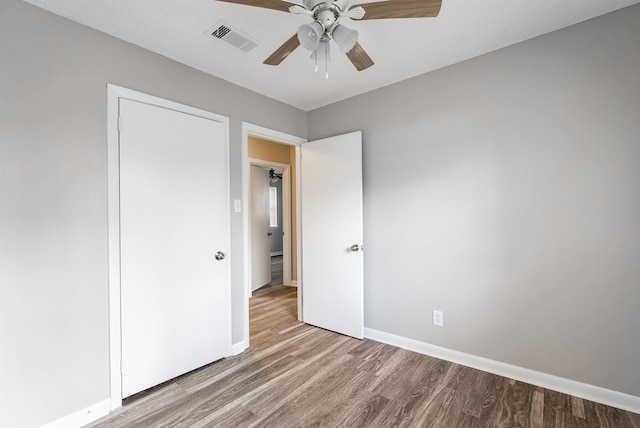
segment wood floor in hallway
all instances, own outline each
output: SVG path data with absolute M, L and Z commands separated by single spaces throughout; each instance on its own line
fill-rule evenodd
M 431 427 L 640 427 L 640 416 L 620 410 L 369 340 L 357 340 L 297 322 L 296 289 L 274 284 L 257 291 L 250 303 L 251 348 L 242 354 L 219 361 L 136 396 L 121 409 L 91 426 L 98 427 Z

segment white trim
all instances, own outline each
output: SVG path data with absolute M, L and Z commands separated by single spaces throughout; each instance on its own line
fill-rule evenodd
M 229 121 L 228 117 L 111 84 L 107 84 L 107 151 L 108 185 L 108 276 L 109 298 L 110 382 L 110 410 L 122 407 L 121 350 L 121 306 L 120 283 L 120 214 L 119 197 L 120 193 L 119 182 L 120 173 L 119 166 L 119 99 L 122 98 L 165 108 L 221 122 L 225 129 L 225 183 L 226 241 L 224 251 L 227 255 L 227 283 L 225 299 L 227 303 L 227 355 L 231 355 L 232 347 L 231 254 L 231 226 L 230 175 L 229 170 L 230 164 Z
M 271 252 L 270 255 L 272 257 L 278 256 L 282 256 L 283 255 L 283 251 L 278 251 L 274 252 Z
M 302 269 L 302 219 L 301 215 L 302 209 L 301 201 L 302 203 L 301 160 L 301 146 L 297 145 L 295 148 L 295 157 L 297 172 L 295 177 L 296 183 L 296 207 L 295 211 L 296 215 L 297 256 L 297 280 L 295 281 L 295 285 L 298 289 L 297 294 L 297 307 L 298 319 L 300 322 L 304 322 L 303 306 L 303 292 Z
M 235 356 L 243 352 L 247 349 L 246 343 L 243 341 L 242 341 L 232 345 L 232 350 L 231 355 Z
M 108 274 L 109 296 L 109 329 L 110 351 L 110 403 L 111 411 L 122 406 L 121 352 L 121 335 L 120 276 L 120 243 L 119 232 L 120 228 L 119 215 L 120 211 L 119 202 L 119 137 L 118 133 L 119 99 L 121 92 L 119 87 L 108 84 L 107 89 L 108 94 L 107 143 L 108 191 Z
M 244 310 L 244 342 L 247 348 L 250 346 L 249 317 L 249 299 L 251 296 L 251 281 L 250 244 L 249 213 L 247 208 L 249 205 L 249 180 L 250 160 L 248 154 L 248 139 L 250 135 L 283 144 L 291 145 L 295 145 L 297 169 L 299 166 L 299 145 L 308 141 L 306 139 L 266 128 L 246 122 L 242 122 L 241 135 L 241 161 L 242 169 L 241 173 L 242 181 L 241 185 L 242 189 L 242 204 L 245 208 L 243 214 L 243 275 L 244 279 L 243 294 L 243 299 L 245 303 Z M 296 174 L 296 194 L 298 202 L 296 209 L 297 223 L 297 254 L 298 276 L 300 276 L 300 261 L 299 205 L 300 195 L 299 178 L 299 174 Z M 301 317 L 301 307 L 299 304 L 298 308 L 299 318 Z M 301 298 L 299 291 L 298 296 L 299 303 Z M 285 176 L 283 171 L 283 186 Z M 283 207 L 283 214 L 287 210 Z M 259 160 L 264 164 L 266 161 Z
M 283 282 L 285 285 L 291 282 L 292 278 L 292 250 L 292 239 L 293 233 L 292 229 L 291 206 L 292 195 L 291 192 L 291 165 L 283 170 L 282 179 L 282 186 L 283 190 L 282 205 L 283 230 L 287 239 L 283 239 Z
M 640 413 L 640 397 L 635 396 L 572 380 L 541 372 L 449 349 L 408 338 L 365 327 L 365 334 L 366 338 L 444 360 L 463 365 L 505 377 L 603 404 L 636 413 Z
M 242 124 L 243 135 L 248 135 L 249 134 L 253 136 L 271 141 L 287 145 L 297 145 L 302 144 L 308 141 L 307 139 L 278 131 L 257 125 L 252 124 L 244 121 Z M 245 130 L 247 134 L 244 134 Z
M 110 410 L 111 401 L 109 398 L 102 401 L 63 417 L 44 425 L 40 428 L 60 428 L 81 427 L 108 415 Z
M 292 287 L 298 287 L 298 284 L 296 280 L 292 280 L 291 283 L 292 284 L 284 284 Z
M 284 179 L 284 169 L 288 169 L 292 166 L 291 165 L 287 163 L 287 164 L 260 159 L 248 158 L 249 162 L 250 165 L 254 165 L 258 166 L 278 168 L 283 170 L 283 181 Z

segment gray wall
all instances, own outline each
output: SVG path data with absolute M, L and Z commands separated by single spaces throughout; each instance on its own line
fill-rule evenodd
M 633 7 L 311 112 L 308 119 L 311 140 L 359 129 L 363 130 L 365 239 L 365 323 L 367 327 L 507 363 L 639 396 L 640 314 L 640 134 L 640 6 Z M 444 329 L 431 326 L 431 309 L 444 310 Z
M 210 76 L 16 0 L 2 0 L 0 7 L 0 273 L 0 323 L 0 427 L 38 426 L 109 398 L 107 249 L 106 86 L 108 82 L 197 107 L 231 117 L 231 139 L 232 198 L 241 199 L 240 150 L 241 120 L 303 137 L 307 135 L 307 113 Z M 234 213 L 232 219 L 233 342 L 243 339 L 242 268 L 242 215 Z

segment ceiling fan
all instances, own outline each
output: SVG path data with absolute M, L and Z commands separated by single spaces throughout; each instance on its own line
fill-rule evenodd
M 317 70 L 318 61 L 324 61 L 326 65 L 330 59 L 329 41 L 333 40 L 352 63 L 359 72 L 372 66 L 374 62 L 358 42 L 358 32 L 350 29 L 340 23 L 340 19 L 345 17 L 355 20 L 413 18 L 436 17 L 439 13 L 442 0 L 393 0 L 365 3 L 349 8 L 349 0 L 303 0 L 304 7 L 300 5 L 281 0 L 218 0 L 226 2 L 264 8 L 296 14 L 306 14 L 313 18 L 313 23 L 302 25 L 296 33 L 263 62 L 268 65 L 278 65 L 292 53 L 300 45 L 312 52 L 311 58 L 315 60 Z

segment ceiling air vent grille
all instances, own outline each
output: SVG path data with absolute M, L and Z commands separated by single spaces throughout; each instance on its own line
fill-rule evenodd
M 213 36 L 218 38 L 221 39 L 229 33 L 231 32 L 231 29 L 226 26 L 222 25 L 220 25 L 212 34 Z
M 222 21 L 219 21 L 206 32 L 211 36 L 226 42 L 238 49 L 247 53 L 259 45 L 258 44 L 240 31 L 228 24 Z

